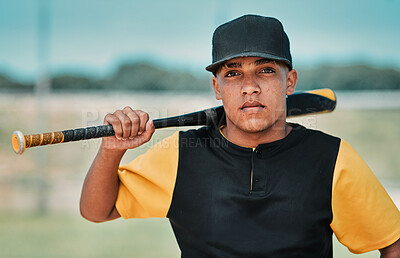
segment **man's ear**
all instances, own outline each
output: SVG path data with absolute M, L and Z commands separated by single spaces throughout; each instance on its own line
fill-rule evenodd
M 221 100 L 222 99 L 219 87 L 218 80 L 216 76 L 213 76 L 212 79 L 212 83 L 215 94 L 217 100 Z
M 290 95 L 293 94 L 296 86 L 298 77 L 297 72 L 295 69 L 293 69 L 287 73 L 287 82 L 286 95 Z

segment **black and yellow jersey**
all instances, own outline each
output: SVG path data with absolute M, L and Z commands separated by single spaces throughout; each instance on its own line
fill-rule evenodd
M 332 232 L 336 233 L 337 238 L 355 254 L 386 247 L 400 238 L 400 213 L 379 182 L 359 155 L 345 141 L 318 131 L 307 129 L 300 125 L 292 124 L 293 129 L 285 138 L 271 143 L 261 144 L 254 149 L 236 145 L 224 137 L 220 129 L 213 127 L 208 127 L 176 133 L 155 145 L 146 153 L 125 166 L 121 166 L 119 171 L 120 185 L 116 205 L 118 212 L 125 218 L 168 217 L 173 229 L 183 257 L 332 257 Z

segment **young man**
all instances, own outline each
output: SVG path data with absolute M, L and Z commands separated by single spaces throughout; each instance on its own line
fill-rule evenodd
M 400 257 L 400 213 L 368 167 L 349 144 L 338 138 L 294 124 L 286 123 L 286 96 L 293 93 L 297 82 L 297 72 L 293 69 L 288 38 L 280 22 L 274 18 L 246 15 L 218 27 L 213 35 L 213 62 L 206 69 L 214 74 L 212 81 L 216 98 L 222 100 L 226 115 L 226 123 L 218 127 L 208 127 L 176 133 L 153 147 L 146 153 L 125 166 L 118 166 L 126 150 L 137 147 L 150 140 L 154 130 L 153 122 L 145 112 L 127 107 L 105 116 L 105 124 L 113 125 L 116 136 L 103 139 L 99 152 L 88 173 L 82 190 L 81 205 L 82 216 L 91 221 L 100 222 L 115 219 L 121 216 L 127 218 L 168 217 L 172 226 L 183 257 L 332 257 L 332 233 L 355 254 L 380 249 L 383 257 Z

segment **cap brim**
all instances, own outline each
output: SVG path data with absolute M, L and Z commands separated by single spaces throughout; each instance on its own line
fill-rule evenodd
M 289 67 L 290 71 L 292 69 L 292 65 L 290 61 L 288 59 L 280 57 L 266 53 L 258 52 L 243 52 L 245 53 L 241 53 L 229 56 L 207 66 L 205 69 L 210 72 L 216 72 L 221 65 L 227 61 L 233 59 L 233 58 L 244 57 L 256 57 L 267 58 L 273 60 L 281 61 L 286 63 Z

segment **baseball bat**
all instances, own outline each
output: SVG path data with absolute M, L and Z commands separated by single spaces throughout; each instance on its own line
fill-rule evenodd
M 76 141 L 112 136 L 115 134 L 112 125 L 102 125 L 100 126 L 82 128 L 46 133 L 30 135 L 25 135 L 19 131 L 14 131 L 12 137 L 12 145 L 16 154 L 21 154 L 28 148 L 39 146 Z M 336 97 L 333 91 L 329 89 L 320 89 L 312 91 L 298 92 L 287 97 L 287 117 L 291 117 L 319 113 L 324 113 L 333 111 L 336 106 Z M 187 114 L 171 117 L 156 119 L 153 122 L 156 129 L 171 127 L 190 126 L 213 125 L 218 125 L 225 120 L 223 105 L 204 110 Z

